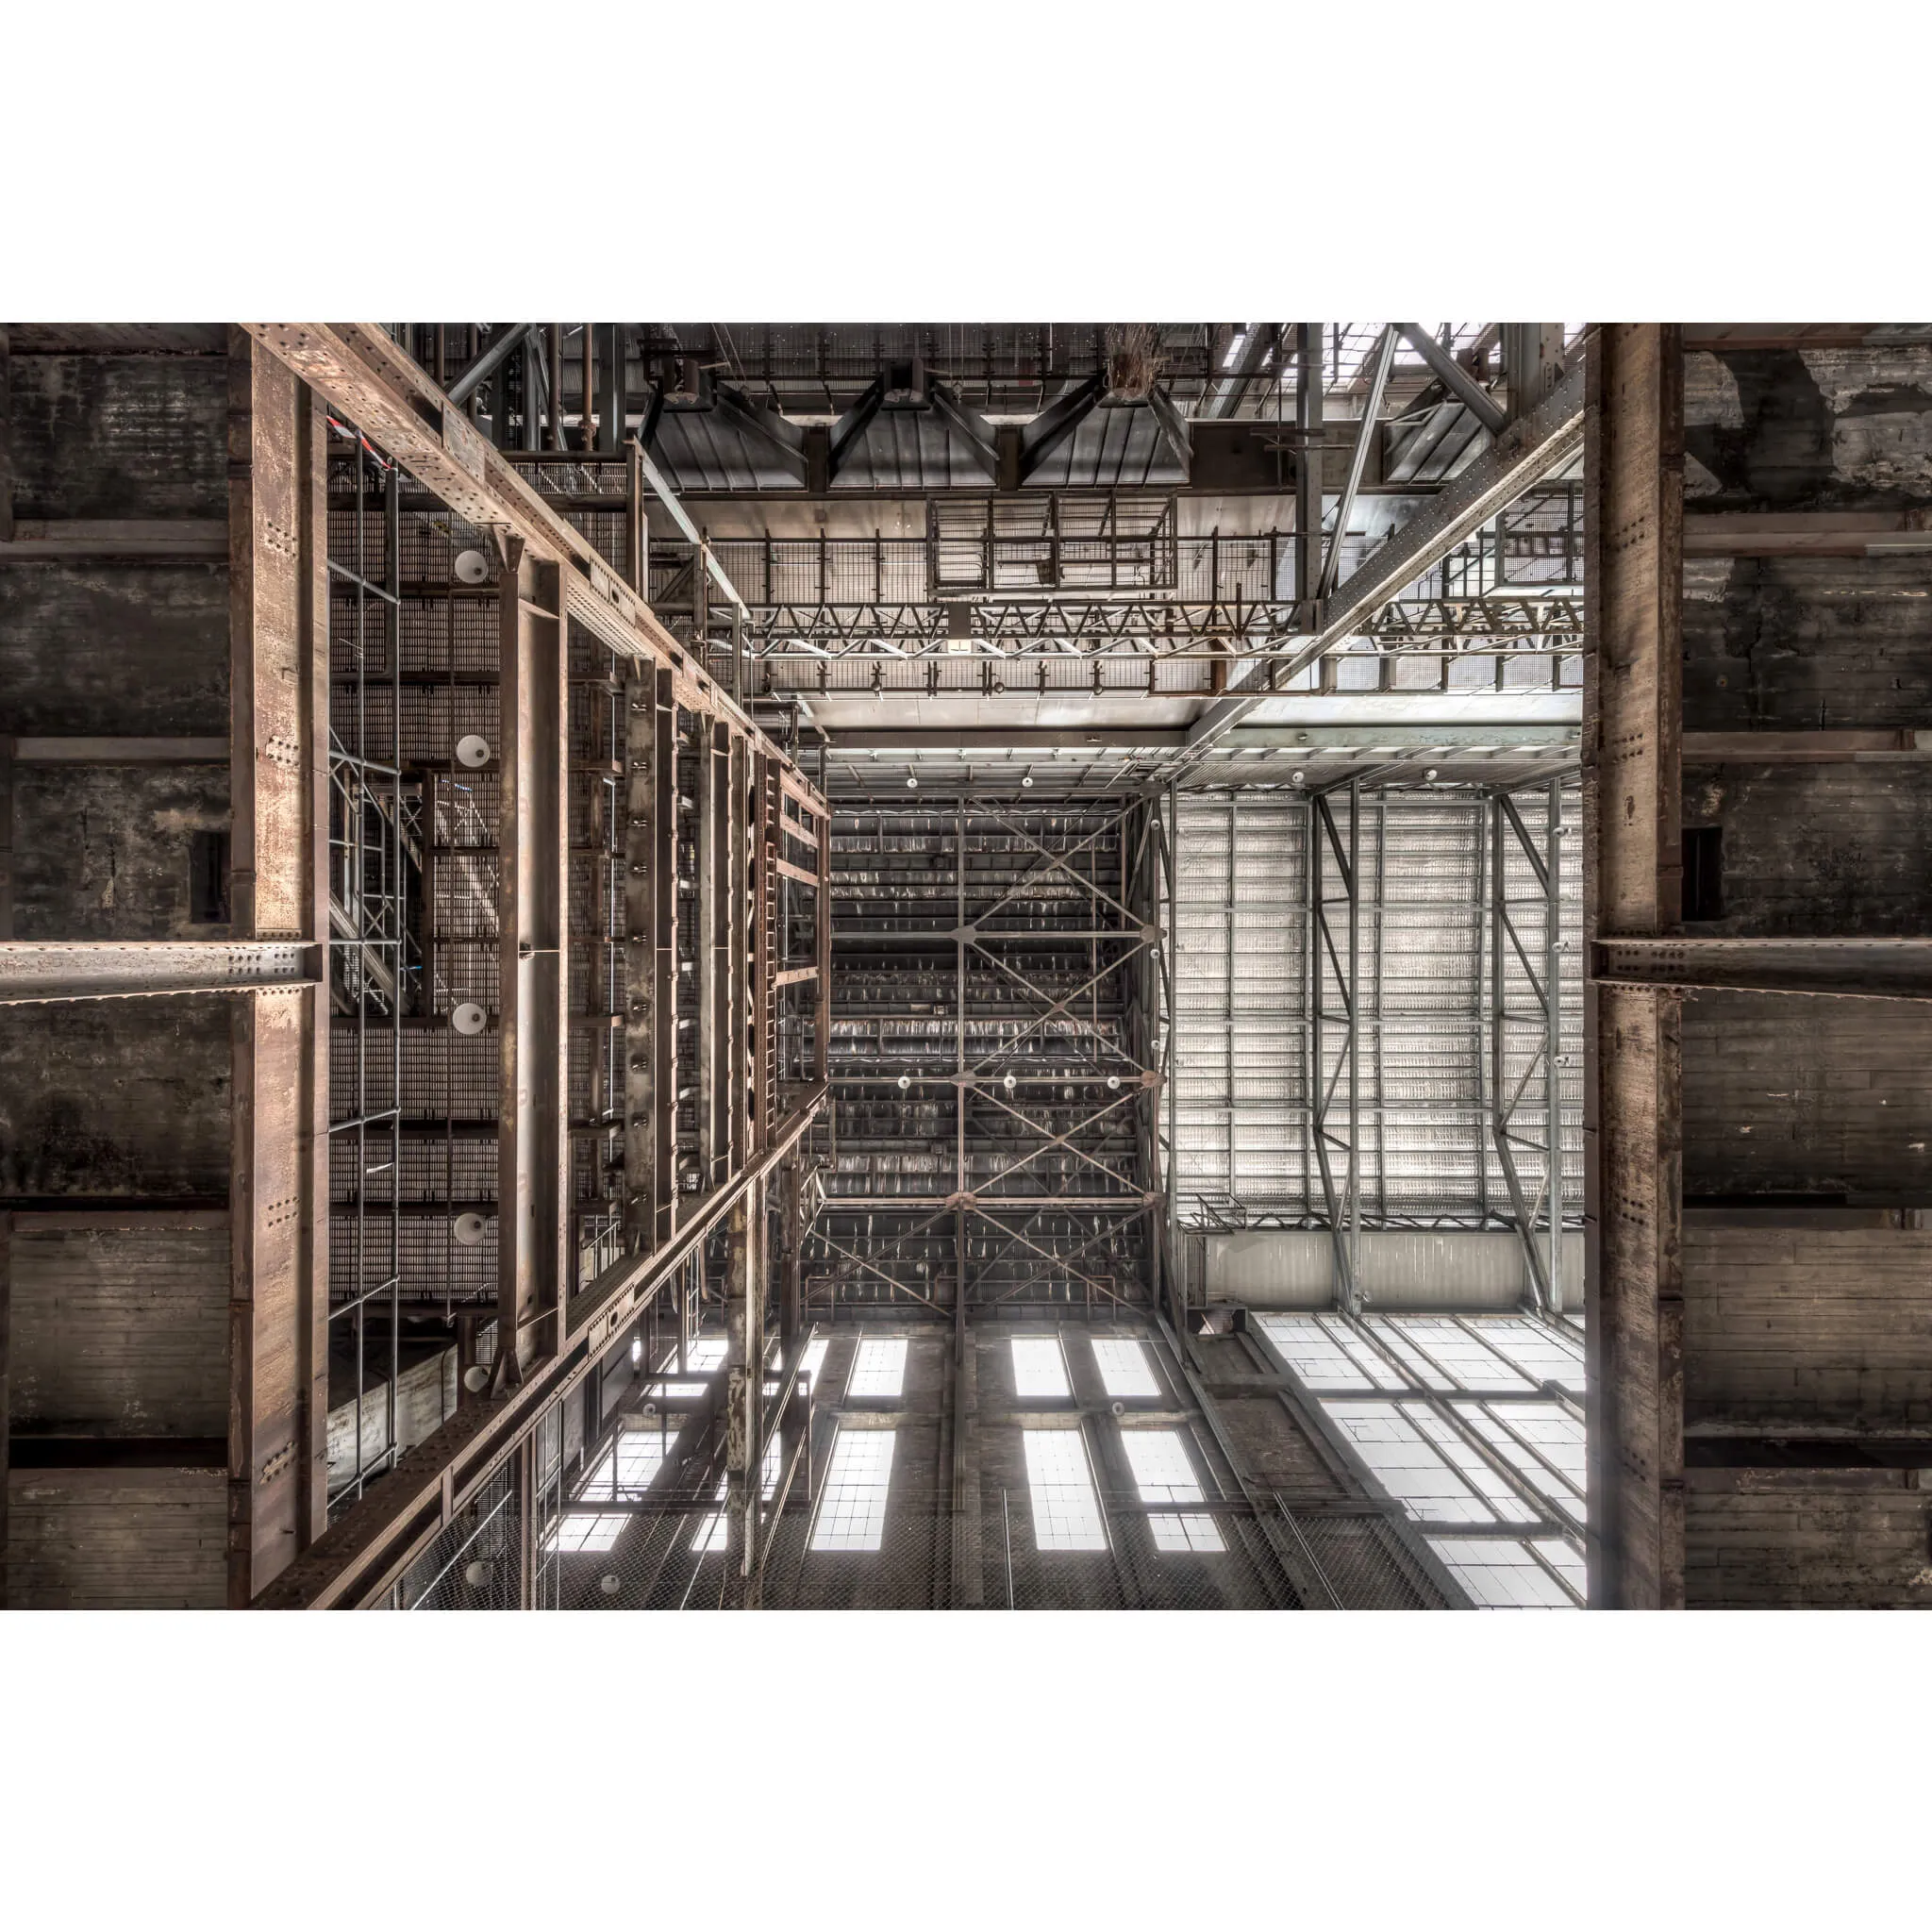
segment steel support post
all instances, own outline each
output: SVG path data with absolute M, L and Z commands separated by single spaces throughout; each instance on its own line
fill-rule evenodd
M 1514 1129 L 1519 1103 L 1528 1081 L 1530 1069 L 1512 1086 L 1507 1074 L 1510 1028 L 1517 1016 L 1509 1009 L 1507 945 L 1517 953 L 1526 972 L 1528 965 L 1511 919 L 1507 892 L 1507 845 L 1510 807 L 1506 794 L 1495 791 L 1486 801 L 1490 833 L 1490 1069 L 1489 1092 L 1491 1134 L 1510 1202 L 1512 1221 L 1522 1245 L 1537 1307 L 1549 1309 L 1550 1292 L 1543 1254 L 1538 1249 L 1534 1229 L 1538 1209 L 1524 1192 L 1514 1152 Z M 1547 1038 L 1547 1020 L 1540 1020 L 1539 1058 Z
M 242 1607 L 326 1528 L 328 1100 L 325 987 L 313 984 L 241 994 L 233 1003 L 232 1075 L 228 1603 Z M 326 824 L 327 608 L 325 425 L 319 407 L 286 367 L 237 329 L 230 334 L 228 441 L 231 742 L 231 916 L 237 940 L 315 944 L 327 933 Z
M 1163 792 L 1164 823 L 1159 857 L 1163 911 L 1161 970 L 1164 999 L 1160 1069 L 1166 1124 L 1166 1156 L 1162 1175 L 1168 1260 L 1174 1274 L 1169 1296 L 1176 1334 L 1186 1336 L 1185 1318 L 1189 1296 L 1186 1258 L 1179 1237 L 1177 1187 L 1177 1085 L 1175 1058 L 1176 1014 L 1174 999 L 1175 964 L 1174 952 L 1177 917 L 1175 896 L 1179 827 L 1176 786 L 1169 784 Z
M 1586 1324 L 1591 1602 L 1593 1607 L 1676 1607 L 1684 1602 L 1681 997 L 1672 988 L 1585 982 Z M 1666 325 L 1602 325 L 1589 358 L 1586 424 L 1586 646 L 1583 736 L 1586 941 L 1673 936 L 1681 920 L 1683 358 L 1679 329 Z
M 1359 958 L 1358 826 L 1360 803 L 1358 782 L 1350 780 L 1351 830 L 1345 851 L 1326 793 L 1310 797 L 1307 830 L 1309 1052 L 1311 1138 L 1323 1187 L 1324 1211 L 1332 1237 L 1337 1306 L 1350 1313 L 1360 1312 L 1361 1299 L 1357 1272 L 1360 1229 L 1358 968 Z M 1335 863 L 1347 913 L 1343 948 L 1337 948 L 1325 886 L 1324 846 Z M 1332 1078 L 1327 1066 L 1326 979 L 1333 974 L 1344 1032 Z M 1345 1074 L 1347 1083 L 1347 1141 L 1334 1133 L 1334 1100 Z M 1336 1183 L 1334 1153 L 1341 1148 L 1346 1157 L 1341 1189 Z
M 519 538 L 505 539 L 498 585 L 502 745 L 499 841 L 499 981 L 498 1355 L 493 1378 L 499 1389 L 517 1384 L 535 1361 L 559 1351 L 571 1278 L 568 1128 L 568 709 L 563 604 L 558 567 L 531 560 Z

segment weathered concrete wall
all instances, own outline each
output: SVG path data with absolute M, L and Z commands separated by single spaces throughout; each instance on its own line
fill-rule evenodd
M 1690 352 L 1684 358 L 1686 502 L 1696 508 L 1735 510 L 1826 509 L 1880 505 L 1903 507 L 1932 500 L 1932 364 L 1924 347 Z
M 78 1470 L 42 1471 L 14 1469 L 8 1480 L 8 1607 L 50 1609 L 222 1608 L 226 1595 L 227 1479 L 224 1471 L 202 1469 Z
M 1932 930 L 1932 870 L 1924 862 L 1932 844 L 1932 763 L 1901 762 L 1792 765 L 1732 763 L 1719 767 L 1685 765 L 1684 824 L 1723 825 L 1724 919 L 1697 923 L 1699 934 L 1905 936 Z
M 1915 1204 L 1932 1199 L 1932 1008 L 1922 1003 L 1828 999 L 1803 1001 L 1777 994 L 1699 993 L 1683 1006 L 1684 1191 L 1687 1197 L 1780 1193 Z
M 230 1255 L 225 1217 L 205 1227 L 40 1229 L 30 1216 L 18 1219 L 11 1241 L 11 1418 L 14 1429 L 62 1435 L 210 1439 L 225 1437 L 228 1425 Z
M 1872 1472 L 1848 1473 L 1859 1486 L 1837 1487 L 1829 1472 L 1694 1472 L 1687 1502 L 1686 1600 L 1689 1607 L 1780 1608 L 1932 1608 L 1932 1563 L 1928 1563 L 1927 1530 L 1932 1493 L 1917 1487 L 1917 1472 L 1897 1472 L 1871 1486 Z M 1723 1482 L 1724 1488 L 1706 1488 L 1700 1477 Z
M 192 1197 L 225 1203 L 230 1183 L 231 1010 L 223 998 L 190 996 L 0 1008 L 0 1199 L 30 1200 L 42 1197 Z
M 231 931 L 226 921 L 196 921 L 191 887 L 191 856 L 194 833 L 228 834 L 230 819 L 228 773 L 225 766 L 21 766 L 14 779 L 15 938 L 67 940 L 224 938 Z
M 1932 1429 L 1932 1232 L 1910 1229 L 1711 1226 L 1691 1222 L 1683 1235 L 1685 1418 L 1688 1426 L 1717 1424 L 1807 1431 Z
M 1689 560 L 1682 606 L 1684 719 L 1689 731 L 1923 728 L 1932 714 L 1932 601 L 1925 596 L 1926 559 L 1913 555 L 1855 560 L 1808 557 Z
M 227 366 L 225 356 L 42 355 L 14 351 L 10 367 L 16 517 L 36 519 L 225 518 Z
M 37 564 L 8 565 L 0 605 L 0 727 L 11 735 L 225 735 L 229 729 L 228 574 L 225 564 Z

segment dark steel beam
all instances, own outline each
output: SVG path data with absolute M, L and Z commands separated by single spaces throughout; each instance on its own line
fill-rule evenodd
M 991 480 L 997 475 L 999 465 L 998 444 L 995 430 L 978 412 L 963 402 L 948 384 L 935 378 L 928 381 L 926 394 L 933 410 L 964 443 Z
M 447 389 L 448 400 L 458 405 L 466 403 L 481 385 L 496 374 L 538 325 L 531 323 L 512 325 L 452 380 Z
M 831 429 L 827 460 L 827 481 L 835 480 L 847 460 L 863 441 L 883 402 L 886 391 L 885 377 L 881 376 L 874 381 Z
M 1492 435 L 1500 434 L 1507 419 L 1502 408 L 1479 386 L 1473 375 L 1422 325 L 1405 322 L 1397 325 L 1451 394 L 1467 408 Z
M 804 434 L 776 409 L 758 405 L 728 384 L 718 383 L 714 391 L 714 408 L 726 423 L 758 443 L 804 487 L 810 478 Z

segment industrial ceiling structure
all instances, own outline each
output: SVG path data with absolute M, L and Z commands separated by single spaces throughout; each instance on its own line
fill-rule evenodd
M 1882 1605 L 1932 1602 L 1925 994 L 1932 326 L 1441 323 L 803 324 L 15 325 L 0 332 L 0 1319 L 9 1605 L 449 1608 L 1403 1608 Z

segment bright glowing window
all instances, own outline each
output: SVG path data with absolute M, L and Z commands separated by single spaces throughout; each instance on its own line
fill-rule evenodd
M 1343 1321 L 1310 1315 L 1261 1316 L 1258 1326 L 1312 1391 L 1399 1390 L 1408 1386 L 1397 1371 L 1377 1356 L 1373 1348 Z
M 704 1337 L 691 1342 L 685 1352 L 685 1370 L 690 1373 L 709 1374 L 722 1365 L 727 1351 L 727 1339 L 721 1337 Z
M 872 1338 L 859 1341 L 845 1391 L 847 1398 L 895 1398 L 902 1395 L 908 1343 L 902 1338 Z
M 658 1381 L 647 1386 L 643 1392 L 645 1399 L 654 1401 L 694 1402 L 700 1401 L 709 1392 L 708 1382 L 689 1380 Z
M 1466 1318 L 1487 1343 L 1535 1382 L 1554 1382 L 1570 1393 L 1581 1395 L 1585 1387 L 1583 1350 L 1579 1340 L 1557 1326 L 1520 1317 L 1478 1317 Z
M 1431 1547 L 1474 1603 L 1483 1607 L 1575 1608 L 1577 1600 L 1524 1542 L 1502 1539 L 1430 1539 Z M 1566 1544 L 1557 1543 L 1565 1560 L 1557 1566 L 1574 1574 L 1580 1589 L 1582 1565 Z M 1540 1541 L 1536 1548 L 1548 1552 L 1550 1544 Z
M 1399 1330 L 1465 1391 L 1505 1391 L 1527 1392 L 1533 1386 L 1527 1378 L 1453 1319 L 1406 1316 L 1391 1319 L 1390 1325 Z
M 812 1551 L 876 1551 L 881 1547 L 896 1432 L 891 1429 L 840 1428 L 824 1483 L 810 1542 Z
M 1054 1337 L 1015 1337 L 1010 1342 L 1016 1395 L 1029 1399 L 1066 1399 L 1072 1394 L 1060 1342 Z
M 801 1366 L 803 1374 L 809 1378 L 811 1388 L 815 1391 L 818 1387 L 820 1374 L 829 1343 L 825 1338 L 816 1338 L 808 1343 L 804 1355 Z
M 1031 1496 L 1036 1547 L 1041 1550 L 1103 1550 L 1108 1547 L 1080 1430 L 1074 1428 L 1041 1428 L 1022 1430 Z
M 1494 1523 L 1498 1517 L 1478 1491 L 1474 1491 L 1407 1413 L 1392 1402 L 1338 1401 L 1324 1405 L 1380 1485 L 1417 1520 L 1432 1523 Z
M 613 1546 L 629 1521 L 625 1514 L 599 1514 L 574 1511 L 562 1515 L 546 1539 L 543 1549 L 550 1554 L 591 1554 L 607 1552 Z
M 1144 1347 L 1136 1340 L 1094 1340 L 1091 1343 L 1097 1370 L 1108 1396 L 1118 1399 L 1151 1398 L 1159 1396 L 1161 1391 L 1149 1364 Z
M 636 1495 L 649 1487 L 662 1467 L 679 1433 L 674 1426 L 623 1430 L 581 1484 L 575 1495 L 578 1501 L 604 1499 L 610 1500 Z
M 1143 1503 L 1200 1503 L 1206 1498 L 1178 1431 L 1133 1428 L 1122 1430 L 1123 1445 Z M 1164 1552 L 1192 1551 L 1218 1554 L 1225 1545 L 1211 1515 L 1191 1512 L 1184 1514 L 1152 1514 L 1149 1519 L 1156 1548 Z

